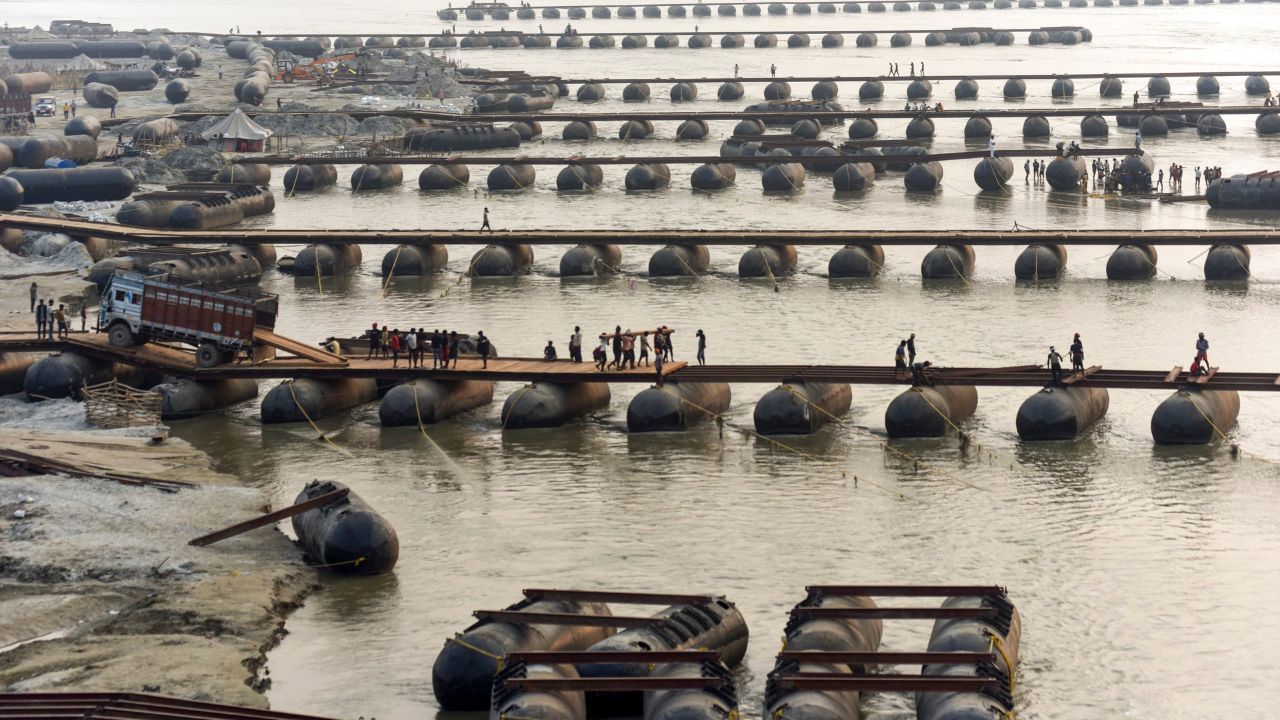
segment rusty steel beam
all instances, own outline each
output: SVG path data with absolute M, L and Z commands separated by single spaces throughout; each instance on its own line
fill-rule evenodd
M 945 607 L 883 608 L 796 607 L 791 610 L 790 615 L 801 617 L 836 619 L 950 619 L 954 618 L 975 619 L 991 618 L 999 614 L 996 608 L 949 608 Z
M 317 507 L 321 507 L 340 500 L 348 496 L 350 492 L 349 488 L 343 488 L 310 499 L 260 516 L 190 540 L 188 544 L 194 546 L 207 546 L 227 538 L 235 536 L 263 526 L 270 525 L 280 520 L 285 519 Z
M 997 679 L 984 677 L 963 677 L 900 675 L 833 675 L 827 676 L 809 674 L 801 676 L 776 676 L 774 681 L 779 686 L 805 690 L 832 691 L 916 692 L 977 692 L 1001 687 L 1003 683 Z
M 673 594 L 615 591 L 578 590 L 570 589 L 549 589 L 534 588 L 523 590 L 523 596 L 532 599 L 562 600 L 589 602 L 600 602 L 665 605 L 704 604 L 714 601 L 717 596 L 706 594 Z
M 716 155 L 610 156 L 529 156 L 525 155 L 503 156 L 458 156 L 445 154 L 431 155 L 415 153 L 372 157 L 337 157 L 322 155 L 280 155 L 240 157 L 231 161 L 237 164 L 291 165 L 300 164 L 371 165 L 408 164 L 475 165 L 527 164 L 532 165 L 571 165 L 694 164 L 714 163 L 749 166 L 762 164 L 849 163 L 868 162 L 868 156 L 849 154 L 821 156 L 778 156 L 758 155 L 747 157 L 728 157 Z M 989 150 L 968 150 L 940 153 L 929 153 L 903 158 L 911 163 L 938 162 L 983 158 L 988 156 Z M 1132 150 L 1124 148 L 1091 148 L 1078 151 L 1080 156 L 1108 156 L 1123 157 L 1132 154 Z M 997 156 L 1028 158 L 1038 158 L 1050 153 L 1040 149 L 997 150 Z M 892 162 L 895 156 L 889 155 L 887 159 Z
M 107 718 L 142 718 L 198 720 L 329 720 L 325 717 L 242 707 L 143 693 L 118 693 L 47 692 L 43 693 L 0 693 L 0 717 L 44 717 L 43 711 L 62 707 L 76 713 L 70 717 L 90 719 Z
M 810 585 L 805 588 L 806 592 L 818 592 L 829 595 L 895 597 L 972 597 L 1007 594 L 1005 588 L 1000 586 L 966 585 Z
M 1136 72 L 1096 73 L 1022 74 L 1012 73 L 1004 74 L 901 76 L 867 75 L 862 76 L 822 75 L 806 76 L 677 77 L 619 78 L 569 78 L 553 76 L 538 76 L 530 78 L 512 78 L 508 80 L 498 71 L 491 71 L 491 77 L 459 78 L 461 84 L 498 85 L 508 82 L 534 82 L 576 84 L 592 83 L 611 84 L 647 83 L 721 83 L 725 82 L 768 83 L 775 81 L 796 82 L 857 82 L 878 81 L 886 83 L 900 82 L 907 83 L 922 79 L 933 82 L 966 80 L 991 81 L 1003 79 L 1052 80 L 1059 78 L 1082 80 L 1111 78 L 1124 79 L 1159 77 L 1174 78 L 1197 78 L 1203 75 L 1219 77 L 1242 77 L 1252 75 L 1280 75 L 1280 70 L 1268 71 L 1248 71 L 1231 70 L 1195 72 Z
M 567 613 L 545 613 L 508 610 L 476 610 L 472 615 L 478 619 L 517 624 L 538 624 L 572 626 L 638 628 L 647 627 L 664 622 L 666 618 L 654 617 L 586 615 Z
M 713 689 L 725 686 L 727 680 L 717 677 L 603 677 L 581 678 L 527 678 L 511 677 L 502 682 L 507 687 L 520 687 L 530 690 L 553 691 L 580 691 L 603 692 L 696 689 Z
M 532 664 L 574 664 L 597 663 L 638 664 L 661 663 L 699 663 L 705 661 L 718 661 L 721 657 L 719 652 L 695 650 L 676 651 L 532 651 L 508 653 L 505 657 L 510 662 L 521 661 Z
M 785 651 L 778 652 L 777 659 L 808 663 L 879 665 L 915 664 L 950 665 L 975 665 L 995 662 L 997 656 L 993 653 L 969 652 L 850 652 L 828 651 Z

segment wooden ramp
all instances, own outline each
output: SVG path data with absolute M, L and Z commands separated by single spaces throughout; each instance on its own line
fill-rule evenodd
M 320 364 L 344 366 L 348 364 L 346 359 L 339 355 L 310 345 L 281 336 L 268 329 L 255 325 L 253 340 L 256 342 L 264 344 L 298 357 L 308 359 Z

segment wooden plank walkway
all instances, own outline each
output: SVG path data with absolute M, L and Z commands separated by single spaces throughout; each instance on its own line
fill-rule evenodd
M 743 110 L 721 111 L 691 110 L 653 111 L 641 109 L 607 112 L 561 108 L 546 113 L 488 113 L 462 114 L 425 109 L 421 110 L 392 109 L 381 111 L 344 111 L 340 113 L 359 120 L 375 116 L 387 116 L 434 122 L 508 123 L 513 121 L 566 122 L 577 120 L 602 121 L 641 119 L 676 122 L 694 119 L 708 121 L 735 121 L 744 119 L 777 120 L 794 120 L 804 118 L 846 120 L 861 117 L 880 119 L 911 119 L 922 113 L 894 108 L 895 100 L 885 100 L 888 109 L 848 109 L 840 111 L 749 111 Z M 932 119 L 968 119 L 978 115 L 993 119 L 1006 118 L 1024 118 L 1035 114 L 1050 117 L 1081 117 L 1095 114 L 1110 118 L 1119 114 L 1148 113 L 1156 109 L 1163 114 L 1186 113 L 1189 109 L 1203 114 L 1234 115 L 1259 115 L 1280 112 L 1278 108 L 1270 108 L 1259 105 L 1199 106 L 1193 108 L 1170 106 L 1159 108 L 1148 103 L 1135 107 L 1129 105 L 1097 106 L 1078 106 L 945 109 L 926 113 Z M 225 112 L 172 113 L 166 117 L 182 121 L 191 121 L 210 116 L 226 116 Z M 322 115 L 326 112 L 307 112 L 291 113 L 267 111 L 246 112 L 251 118 L 263 113 L 274 116 L 301 115 Z M 103 121 L 104 128 L 130 121 L 124 118 Z M 947 98 L 941 100 L 945 108 L 951 101 Z
M 1020 74 L 1016 73 L 963 75 L 948 74 L 921 76 L 852 75 L 768 76 L 634 77 L 578 78 L 543 75 L 512 77 L 511 82 L 562 82 L 570 85 L 588 83 L 619 84 L 642 83 L 722 83 L 726 82 L 767 83 L 775 81 L 796 82 L 857 82 L 878 81 L 886 83 L 911 82 L 920 79 L 927 79 L 932 82 L 970 80 L 981 82 L 1015 78 L 1025 80 L 1053 80 L 1059 78 L 1086 80 L 1109 78 L 1126 79 L 1159 77 L 1172 78 L 1197 78 L 1201 76 L 1228 77 L 1243 77 L 1252 75 L 1273 76 L 1280 75 L 1280 70 L 1237 71 L 1233 70 L 1218 71 L 1209 70 L 1201 72 L 1182 71 L 1176 72 L 1140 72 L 1032 74 Z M 503 71 L 491 71 L 486 77 L 462 77 L 457 80 L 463 84 L 490 85 L 506 81 Z
M 233 164 L 291 165 L 297 164 L 370 165 L 402 164 L 483 165 L 518 164 L 541 165 L 590 165 L 687 164 L 717 163 L 748 166 L 767 164 L 800 164 L 821 163 L 829 167 L 834 163 L 867 162 L 871 159 L 864 155 L 791 156 L 783 157 L 759 155 L 748 157 L 728 157 L 717 155 L 613 156 L 531 156 L 525 155 L 503 156 L 460 156 L 454 155 L 405 154 L 371 157 L 359 157 L 316 155 L 275 155 L 240 157 L 232 160 Z M 987 157 L 989 151 L 984 149 L 906 156 L 905 161 L 915 163 L 934 161 L 940 162 Z M 1133 154 L 1132 148 L 1081 148 L 1078 154 L 1083 157 L 1123 157 Z M 996 150 L 998 156 L 1022 158 L 1042 158 L 1055 154 L 1044 149 Z M 888 154 L 884 159 L 890 162 L 904 160 Z M 773 139 L 762 135 L 761 140 Z M 866 146 L 876 147 L 874 143 Z
M 65 233 L 74 237 L 99 237 L 111 240 L 158 245 L 177 244 L 181 245 L 351 243 L 375 245 L 419 244 L 490 245 L 550 245 L 613 244 L 650 246 L 687 245 L 748 246 L 778 244 L 805 246 L 833 246 L 872 244 L 887 246 L 929 246 L 941 244 L 996 245 L 1060 244 L 1065 246 L 1088 245 L 1150 244 L 1168 246 L 1200 246 L 1224 244 L 1270 245 L 1280 243 L 1280 230 L 1254 229 L 1207 230 L 1195 229 L 1107 230 L 1030 230 L 1008 231 L 976 230 L 933 231 L 891 230 L 704 230 L 682 229 L 631 230 L 605 229 L 543 230 L 502 230 L 492 233 L 466 230 L 276 229 L 248 229 L 187 231 L 134 227 L 69 218 L 52 218 L 28 214 L 0 213 L 0 228 Z
M 185 348 L 154 344 L 121 349 L 110 346 L 104 334 L 74 335 L 64 340 L 37 340 L 34 334 L 11 333 L 0 336 L 0 353 L 26 351 L 69 351 L 197 380 L 315 378 L 319 379 L 362 378 L 401 380 L 420 378 L 567 383 L 571 382 L 654 383 L 657 379 L 654 367 L 598 372 L 592 364 L 513 357 L 490 359 L 486 368 L 476 356 L 464 357 L 449 370 L 412 369 L 403 360 L 394 368 L 390 359 L 348 358 L 345 364 L 315 362 L 299 357 L 281 357 L 257 363 L 241 362 L 205 369 L 195 367 L 194 354 Z M 817 382 L 888 385 L 910 385 L 910 375 L 886 366 L 846 365 L 725 365 L 691 366 L 681 360 L 663 366 L 663 377 L 670 381 L 748 383 Z M 1164 370 L 1109 370 L 1097 365 L 1088 369 L 1084 380 L 1069 374 L 1064 378 L 1070 384 L 1093 387 L 1167 390 L 1190 383 L 1210 389 L 1280 392 L 1280 374 L 1268 372 L 1219 372 L 1193 379 Z M 1007 367 L 934 367 L 927 376 L 936 385 L 1039 387 L 1049 384 L 1049 370 L 1033 365 Z

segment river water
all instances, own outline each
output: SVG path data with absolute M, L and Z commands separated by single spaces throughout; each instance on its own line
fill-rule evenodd
M 755 636 L 740 681 L 744 713 L 755 716 L 789 608 L 815 583 L 973 583 L 1005 585 L 1023 616 L 1018 712 L 1034 718 L 1245 718 L 1271 715 L 1280 663 L 1280 621 L 1273 612 L 1280 547 L 1280 395 L 1246 394 L 1230 441 L 1189 448 L 1154 447 L 1148 421 L 1166 392 L 1114 390 L 1107 419 L 1074 443 L 1019 443 L 1013 417 L 1029 389 L 981 389 L 978 413 L 964 425 L 978 446 L 962 453 L 954 439 L 885 443 L 882 417 L 897 388 L 856 387 L 847 423 L 776 447 L 742 433 L 765 386 L 737 385 L 723 436 L 711 425 L 682 434 L 628 435 L 626 404 L 641 387 L 616 385 L 609 410 L 558 430 L 502 432 L 499 403 L 520 385 L 503 383 L 491 406 L 427 430 L 379 428 L 375 405 L 319 421 L 337 450 L 305 426 L 261 427 L 256 403 L 174 426 L 176 433 L 214 454 L 220 468 L 270 487 L 284 504 L 311 478 L 346 481 L 396 525 L 402 550 L 395 574 L 374 579 L 332 579 L 288 620 L 289 635 L 270 657 L 273 707 L 347 717 L 418 718 L 436 715 L 429 669 L 444 640 L 468 624 L 471 610 L 507 605 L 527 586 L 722 593 L 740 605 Z M 263 289 L 282 294 L 281 333 L 308 340 L 357 333 L 373 322 L 486 331 L 505 355 L 534 355 L 549 338 L 562 348 L 572 328 L 676 326 L 677 356 L 687 358 L 695 328 L 707 331 L 710 362 L 889 363 L 897 340 L 915 331 L 923 357 L 948 366 L 1041 363 L 1048 348 L 1082 332 L 1090 362 L 1117 368 L 1163 368 L 1190 362 L 1196 332 L 1204 331 L 1223 370 L 1276 370 L 1280 346 L 1273 325 L 1280 309 L 1280 254 L 1256 247 L 1248 285 L 1206 285 L 1197 248 L 1161 248 L 1159 278 L 1133 284 L 1105 280 L 1106 248 L 1072 248 L 1068 275 L 1057 283 L 1016 284 L 1011 267 L 1020 248 L 979 248 L 976 273 L 969 282 L 921 283 L 918 265 L 927 248 L 889 248 L 884 275 L 872 281 L 831 281 L 824 276 L 832 248 L 800 248 L 799 273 L 772 285 L 735 277 L 739 248 L 712 249 L 713 274 L 694 280 L 649 280 L 645 248 L 624 247 L 623 277 L 565 282 L 556 276 L 562 248 L 538 247 L 534 273 L 511 281 L 462 281 L 472 249 L 455 245 L 447 274 L 383 285 L 377 271 L 384 248 L 368 246 L 360 271 L 322 283 L 268 273 Z M 948 164 L 945 188 L 935 195 L 908 195 L 894 172 L 861 196 L 835 197 L 825 177 L 811 176 L 803 193 L 785 197 L 762 194 L 756 169 L 740 169 L 737 187 L 712 197 L 689 191 L 689 166 L 675 166 L 670 189 L 642 195 L 622 191 L 623 167 L 606 167 L 606 188 L 586 197 L 556 194 L 553 168 L 541 168 L 537 189 L 521 195 L 419 195 L 411 167 L 400 190 L 352 197 L 343 170 L 337 189 L 286 199 L 276 172 L 277 210 L 255 224 L 280 227 L 473 228 L 486 204 L 498 228 L 742 228 L 1231 228 L 1274 224 L 1274 217 L 1209 213 L 1203 204 L 1081 198 L 1014 182 L 1006 195 L 980 195 L 963 160 Z M 714 34 L 772 29 L 929 29 L 971 24 L 1011 27 L 1081 24 L 1094 30 L 1092 45 L 973 47 L 858 48 L 745 50 L 477 50 L 454 54 L 465 65 L 572 76 L 647 76 L 751 74 L 869 74 L 923 60 L 932 73 L 1023 73 L 1253 69 L 1274 62 L 1275 4 L 1220 5 L 575 22 L 580 31 L 703 29 Z M 435 31 L 438 4 L 393 1 L 356 20 L 348 3 L 172 5 L 123 1 L 104 11 L 88 2 L 10 3 L 11 24 L 65 17 L 212 31 L 234 22 L 270 33 Z M 1207 140 L 1187 130 L 1144 142 L 1161 166 L 1195 166 L 1220 164 L 1229 174 L 1280 167 L 1280 138 L 1257 138 L 1248 115 L 1227 117 L 1230 135 Z M 523 148 L 531 154 L 713 153 L 731 125 L 717 123 L 706 143 L 671 143 L 675 123 L 659 124 L 656 140 L 625 144 L 607 139 L 569 148 L 549 122 L 546 140 Z M 885 649 L 923 649 L 929 623 L 889 621 Z M 863 703 L 870 718 L 912 718 L 908 699 L 884 694 Z M 938 83 L 934 93 L 949 107 L 1006 107 L 991 81 L 975 103 L 951 102 L 951 83 Z M 961 149 L 963 120 L 942 120 L 934 149 Z M 1001 147 L 1021 147 L 1020 119 L 995 122 Z M 1222 104 L 1246 103 L 1242 78 L 1222 78 Z M 1098 105 L 1096 81 L 1079 81 L 1074 105 Z M 1030 82 L 1027 106 L 1049 105 L 1047 81 Z M 1057 118 L 1055 141 L 1079 138 L 1076 118 Z M 723 109 L 710 83 L 690 108 Z M 1194 100 L 1194 79 L 1174 79 L 1175 100 Z M 1132 131 L 1113 128 L 1108 146 L 1131 146 Z M 654 84 L 653 109 L 669 109 L 666 84 Z M 901 106 L 904 86 L 889 85 L 885 106 Z M 881 136 L 900 138 L 905 122 L 886 121 Z M 475 167 L 472 186 L 481 187 L 487 167 Z M 1126 97 L 1146 82 L 1127 80 Z

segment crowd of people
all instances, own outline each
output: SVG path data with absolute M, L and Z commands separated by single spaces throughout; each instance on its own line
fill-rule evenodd
M 393 368 L 397 368 L 402 353 L 405 357 L 409 368 L 425 368 L 425 356 L 430 352 L 432 359 L 432 369 L 441 369 L 456 368 L 462 341 L 469 338 L 454 331 L 437 329 L 429 332 L 424 328 L 412 328 L 403 332 L 375 322 L 363 335 L 368 341 L 366 360 L 376 358 L 392 358 Z M 482 367 L 487 368 L 487 362 L 491 354 L 491 344 L 483 331 L 479 331 L 474 341 L 474 350 L 482 362 Z

